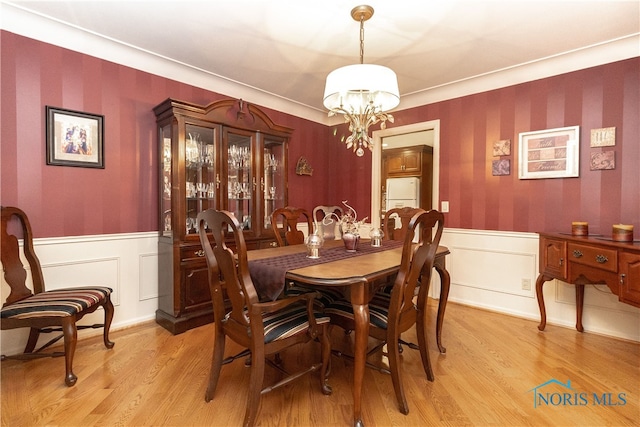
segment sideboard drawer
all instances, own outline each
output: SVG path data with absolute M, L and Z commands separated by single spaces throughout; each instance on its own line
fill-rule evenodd
M 617 251 L 618 250 L 573 243 L 569 241 L 568 250 L 568 258 L 569 262 L 577 263 L 589 266 L 595 268 L 617 273 L 618 264 Z

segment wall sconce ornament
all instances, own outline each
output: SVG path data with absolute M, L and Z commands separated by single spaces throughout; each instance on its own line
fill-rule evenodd
M 312 176 L 313 172 L 313 168 L 311 168 L 306 158 L 302 156 L 298 159 L 296 166 L 296 174 L 299 175 L 305 175 Z

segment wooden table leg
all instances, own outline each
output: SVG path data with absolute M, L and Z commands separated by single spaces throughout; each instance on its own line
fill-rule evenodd
M 536 280 L 536 294 L 540 313 L 541 317 L 541 321 L 537 328 L 542 331 L 546 328 L 546 313 L 544 301 L 543 290 L 543 286 L 547 278 L 541 273 Z
M 577 315 L 576 322 L 576 328 L 579 332 L 583 332 L 584 330 L 582 323 L 582 317 L 584 301 L 585 285 L 583 284 L 575 284 L 576 292 L 576 311 L 577 309 L 576 317 Z
M 424 275 L 423 277 L 422 284 L 419 289 L 418 298 L 416 306 L 417 310 L 416 319 L 416 333 L 418 340 L 418 345 L 424 370 L 428 380 L 430 381 L 434 381 L 434 374 L 430 364 L 426 333 L 427 319 L 426 312 L 428 288 L 429 288 L 429 281 L 424 279 Z
M 434 263 L 434 267 L 439 275 L 441 283 L 440 297 L 438 307 L 438 311 L 436 325 L 436 339 L 439 350 L 442 354 L 446 353 L 446 349 L 442 344 L 442 340 L 441 336 L 444 318 L 450 287 L 450 275 L 445 267 L 444 256 L 441 260 L 437 259 Z
M 366 282 L 354 283 L 351 287 L 351 299 L 354 315 L 355 328 L 354 369 L 353 394 L 354 404 L 354 427 L 363 427 L 362 414 L 362 392 L 366 360 L 367 347 L 369 332 L 369 317 L 368 294 L 368 287 Z

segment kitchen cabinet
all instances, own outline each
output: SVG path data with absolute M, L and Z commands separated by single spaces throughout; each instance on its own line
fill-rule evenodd
M 420 177 L 420 208 L 427 210 L 432 209 L 433 179 L 433 147 L 426 145 L 418 145 L 398 148 L 386 149 L 382 150 L 381 201 L 381 212 L 383 215 L 386 208 L 386 182 L 387 178 L 405 177 Z
M 275 237 L 271 228 L 270 213 L 277 208 L 286 206 L 288 201 L 287 185 L 288 143 L 292 129 L 274 124 L 262 110 L 241 100 L 223 100 L 204 106 L 168 99 L 154 108 L 158 128 L 160 193 L 159 198 L 159 300 L 156 321 L 174 334 L 211 322 L 213 317 L 206 262 L 199 240 L 196 218 L 199 212 L 211 208 L 228 210 L 233 213 L 242 226 L 248 249 L 257 249 L 275 245 Z

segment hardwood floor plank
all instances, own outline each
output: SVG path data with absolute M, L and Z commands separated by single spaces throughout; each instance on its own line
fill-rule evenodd
M 640 344 L 550 325 L 545 332 L 538 332 L 535 322 L 450 303 L 447 309 L 443 337 L 448 353 L 438 354 L 430 324 L 428 338 L 435 382 L 427 381 L 418 352 L 407 348 L 403 352 L 403 380 L 410 410 L 407 416 L 399 412 L 390 376 L 367 369 L 364 383 L 363 418 L 366 426 L 558 426 L 637 426 L 640 419 Z M 240 426 L 244 417 L 249 371 L 242 359 L 224 366 L 214 399 L 207 404 L 204 400 L 212 354 L 213 324 L 173 336 L 154 322 L 111 332 L 116 345 L 113 350 L 105 350 L 100 337 L 81 339 L 76 351 L 75 370 L 80 380 L 70 389 L 63 382 L 64 358 L 23 361 L 3 361 L 1 373 L 2 426 Z M 332 356 L 331 397 L 320 392 L 318 373 L 312 373 L 289 385 L 263 395 L 257 425 L 264 426 L 343 426 L 352 424 L 351 360 Z M 284 366 L 292 369 L 313 359 L 319 359 L 319 345 L 313 344 L 299 346 L 282 354 Z M 571 390 L 558 384 L 547 385 L 541 390 L 556 398 L 568 393 L 567 404 L 535 404 L 534 389 L 553 379 L 565 383 L 570 380 Z M 333 347 L 348 352 L 353 338 L 335 327 L 332 333 Z M 267 381 L 278 380 L 280 373 L 267 367 Z M 429 321 L 434 323 L 436 302 L 429 301 Z M 373 363 L 385 363 L 385 357 L 379 352 L 368 359 Z M 236 354 L 241 348 L 229 342 L 225 354 Z M 416 343 L 415 332 L 412 328 L 405 338 Z

